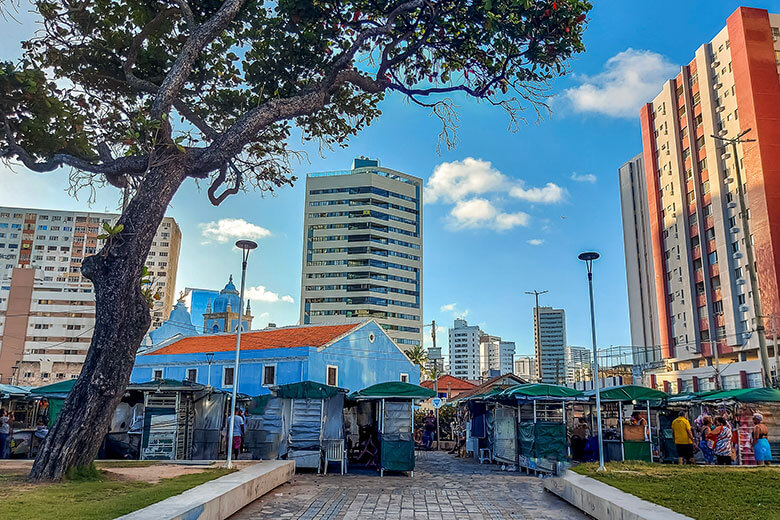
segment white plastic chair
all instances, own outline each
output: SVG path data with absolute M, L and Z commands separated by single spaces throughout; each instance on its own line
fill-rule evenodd
M 345 440 L 324 440 L 325 448 L 324 474 L 327 474 L 328 464 L 330 462 L 336 462 L 340 463 L 342 476 L 346 473 L 346 459 Z

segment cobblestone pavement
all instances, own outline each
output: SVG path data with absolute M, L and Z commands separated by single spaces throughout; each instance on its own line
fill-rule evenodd
M 364 472 L 359 474 L 335 475 L 296 474 L 292 482 L 279 487 L 234 515 L 230 520 L 268 520 L 275 519 L 325 520 L 336 519 L 353 520 L 420 519 L 443 520 L 576 520 L 589 518 L 583 513 L 544 490 L 541 479 L 502 471 L 496 465 L 479 465 L 471 459 L 459 459 L 449 454 L 432 452 L 419 455 L 413 478 L 399 475 L 380 477 L 376 473 Z

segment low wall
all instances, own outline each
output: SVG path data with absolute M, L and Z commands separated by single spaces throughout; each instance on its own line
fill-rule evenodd
M 120 517 L 116 520 L 224 520 L 258 498 L 291 479 L 295 471 L 295 463 L 291 461 L 261 461 L 253 464 L 238 471 L 202 484 L 175 496 L 129 514 Z
M 688 517 L 656 504 L 646 501 L 591 478 L 568 470 L 563 477 L 545 479 L 545 488 L 573 505 L 597 520 L 693 520 Z

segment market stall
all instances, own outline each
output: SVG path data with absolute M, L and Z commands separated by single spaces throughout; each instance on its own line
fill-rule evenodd
M 276 398 L 289 402 L 289 426 L 286 457 L 296 461 L 296 467 L 315 468 L 321 472 L 324 446 L 328 441 L 344 441 L 343 420 L 344 399 L 347 390 L 311 381 L 298 382 L 272 388 Z
M 502 448 L 497 441 L 507 435 L 499 434 L 498 415 L 496 422 L 496 450 L 506 452 L 500 457 L 496 455 L 497 460 L 504 461 L 514 456 L 513 462 L 520 468 L 539 470 L 555 470 L 555 463 L 566 460 L 570 454 L 567 437 L 567 418 L 566 405 L 572 402 L 585 400 L 581 391 L 558 385 L 533 383 L 513 386 L 494 396 L 493 400 L 500 401 L 514 400 L 516 423 L 512 425 L 517 452 L 511 453 L 512 442 L 506 442 L 507 449 Z
M 349 420 L 351 433 L 357 436 L 357 442 L 351 443 L 351 460 L 380 470 L 380 475 L 384 475 L 384 471 L 409 471 L 413 477 L 415 460 L 413 432 L 414 428 L 414 401 L 432 398 L 437 395 L 433 391 L 416 385 L 400 382 L 388 382 L 374 385 L 349 395 L 350 405 Z
M 657 412 L 654 422 L 651 411 L 670 397 L 664 392 L 637 385 L 621 385 L 600 390 L 602 422 L 605 428 L 604 441 L 605 460 L 639 460 L 651 462 L 655 460 L 655 450 L 659 445 L 658 438 L 661 428 Z M 654 423 L 657 438 L 654 443 L 652 433 Z M 585 394 L 590 397 L 595 397 L 595 391 L 590 391 Z

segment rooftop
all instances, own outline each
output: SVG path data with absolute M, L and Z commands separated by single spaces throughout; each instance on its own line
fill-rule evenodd
M 241 350 L 257 350 L 281 348 L 312 347 L 321 347 L 360 327 L 364 323 L 351 323 L 335 325 L 317 325 L 295 326 L 242 333 Z M 236 334 L 218 334 L 183 338 L 159 349 L 141 355 L 145 356 L 234 351 L 236 346 Z
M 447 374 L 442 376 L 438 380 L 438 390 L 469 390 L 476 387 L 476 385 L 465 380 Z M 421 383 L 420 386 L 431 389 L 433 388 L 434 384 L 433 380 L 428 380 Z

